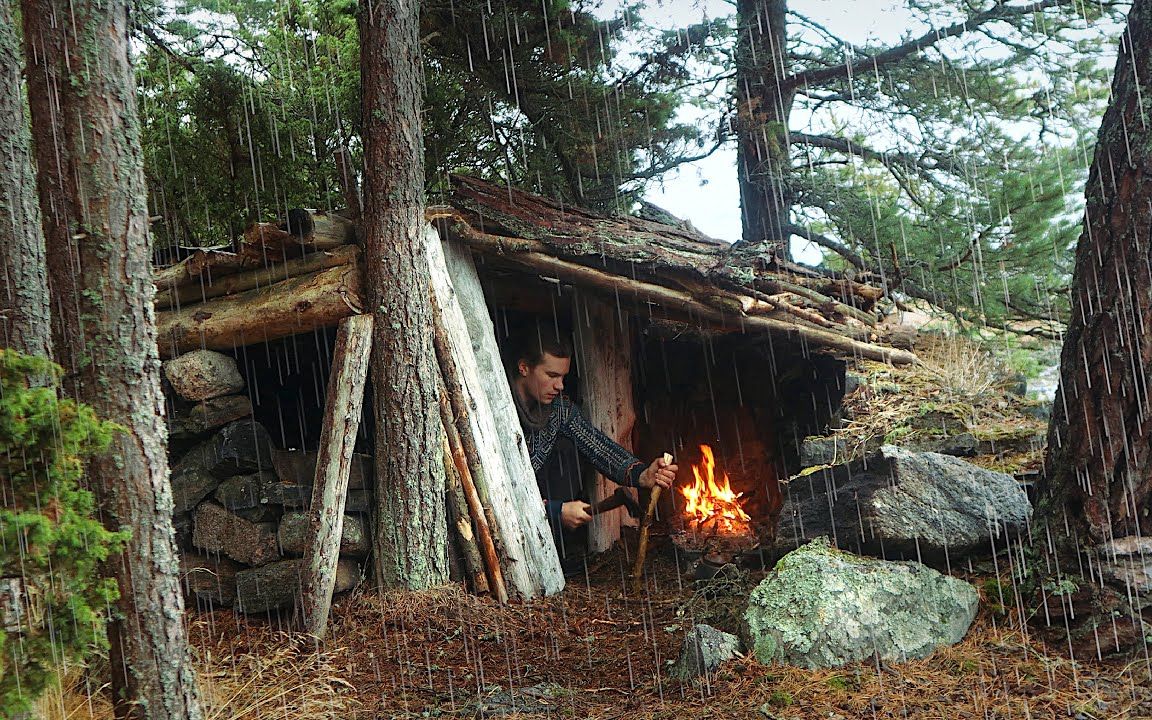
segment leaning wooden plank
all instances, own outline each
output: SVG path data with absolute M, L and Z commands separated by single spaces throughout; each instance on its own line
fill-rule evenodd
M 494 328 L 488 315 L 485 298 L 467 248 L 453 243 L 442 244 L 438 232 L 429 226 L 425 236 L 434 293 L 440 307 L 469 408 L 469 421 L 484 465 L 493 528 L 503 552 L 502 563 L 509 594 L 526 599 L 556 593 L 563 589 L 564 579 L 542 501 L 513 406 L 510 391 L 496 345 Z
M 227 275 L 208 274 L 198 275 L 184 283 L 164 290 L 158 286 L 154 304 L 157 309 L 164 309 L 174 306 L 178 307 L 240 292 L 267 286 L 283 280 L 356 261 L 360 252 L 358 246 L 346 245 L 330 251 L 315 252 L 300 258 L 255 269 Z
M 277 339 L 335 325 L 344 318 L 359 313 L 362 306 L 360 268 L 358 262 L 349 264 L 294 278 L 266 287 L 174 310 L 157 312 L 158 344 L 161 357 L 168 358 L 196 349 L 231 350 L 238 347 Z
M 314 485 L 314 491 L 308 513 L 310 541 L 304 555 L 300 617 L 302 629 L 320 641 L 325 635 L 336 577 L 347 490 L 357 432 L 359 428 L 371 348 L 373 315 L 365 314 L 346 318 L 341 322 L 336 341 L 326 398 Z
M 614 304 L 610 304 L 598 295 L 579 293 L 574 304 L 574 326 L 576 330 L 578 358 L 584 391 L 585 409 L 589 421 L 626 449 L 632 450 L 632 431 L 636 418 L 633 403 L 632 370 L 632 342 L 629 314 Z M 619 540 L 621 525 L 628 517 L 623 508 L 594 516 L 589 531 L 589 545 L 592 552 L 604 552 Z M 618 485 L 598 472 L 590 501 L 595 505 L 614 493 Z

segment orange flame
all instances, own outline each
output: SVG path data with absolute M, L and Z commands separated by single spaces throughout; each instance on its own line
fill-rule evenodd
M 739 534 L 748 532 L 750 516 L 743 511 L 740 501 L 743 495 L 732 491 L 727 473 L 722 473 L 719 483 L 714 474 L 715 461 L 712 449 L 707 445 L 701 445 L 702 457 L 701 466 L 692 465 L 695 482 L 691 485 L 682 487 L 681 491 L 686 501 L 685 512 L 692 530 L 710 530 L 723 534 Z

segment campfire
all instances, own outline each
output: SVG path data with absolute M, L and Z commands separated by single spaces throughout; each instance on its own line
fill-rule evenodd
M 681 530 L 673 534 L 673 542 L 683 550 L 704 555 L 713 554 L 731 558 L 756 547 L 757 541 L 750 517 L 744 510 L 745 494 L 733 491 L 727 472 L 717 473 L 716 459 L 711 447 L 703 443 L 700 462 L 692 465 L 693 481 L 679 488 L 684 504 L 680 518 Z
M 687 522 L 686 530 L 701 534 L 741 535 L 750 533 L 750 516 L 744 512 L 741 501 L 743 493 L 737 494 L 732 491 L 727 473 L 723 473 L 718 483 L 715 474 L 715 458 L 710 446 L 701 444 L 702 459 L 700 464 L 691 466 L 695 482 L 680 489 L 685 501 L 684 514 Z

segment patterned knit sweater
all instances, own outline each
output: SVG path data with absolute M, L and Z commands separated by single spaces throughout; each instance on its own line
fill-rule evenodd
M 536 430 L 525 428 L 530 457 L 534 471 L 539 471 L 547 461 L 554 449 L 558 435 L 563 434 L 573 441 L 579 453 L 589 461 L 601 473 L 621 485 L 635 486 L 646 465 L 589 422 L 582 414 L 577 406 L 565 395 L 561 394 L 551 404 L 552 412 L 543 428 Z
M 589 422 L 574 403 L 566 395 L 560 394 L 550 405 L 551 411 L 542 427 L 534 428 L 522 421 L 533 470 L 538 473 L 548 460 L 555 448 L 557 437 L 562 434 L 572 440 L 578 452 L 602 474 L 621 485 L 636 487 L 646 465 Z M 548 504 L 548 515 L 553 519 L 557 517 L 563 502 L 551 500 Z

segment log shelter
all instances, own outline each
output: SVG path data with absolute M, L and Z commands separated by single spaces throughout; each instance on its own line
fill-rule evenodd
M 576 349 L 568 390 L 594 424 L 647 462 L 667 451 L 677 458 L 682 480 L 708 444 L 742 496 L 758 535 L 774 534 L 781 502 L 779 480 L 797 471 L 800 439 L 823 431 L 837 412 L 843 395 L 845 360 L 858 357 L 903 364 L 916 359 L 884 335 L 873 307 L 882 293 L 873 287 L 777 259 L 744 260 L 730 246 L 690 229 L 631 217 L 607 217 L 473 177 L 453 176 L 451 197 L 427 210 L 426 240 L 437 320 L 433 333 L 444 384 L 445 453 L 453 521 L 470 586 L 500 597 L 529 598 L 558 592 L 564 581 L 505 377 L 503 345 L 516 326 L 542 318 L 571 333 Z M 334 357 L 341 358 L 336 329 L 348 318 L 364 314 L 362 264 L 353 221 L 317 213 L 303 229 L 263 223 L 248 229 L 238 251 L 197 250 L 176 264 L 156 271 L 158 341 L 162 359 L 205 348 L 236 356 L 246 375 L 258 419 L 278 446 L 314 450 L 321 446 L 321 417 Z M 596 516 L 586 536 L 587 548 L 595 553 L 610 548 L 633 521 L 622 509 Z M 609 496 L 617 486 L 575 462 L 575 482 L 593 504 Z M 372 412 L 367 409 L 355 443 L 344 437 L 341 452 L 370 451 Z M 661 496 L 657 515 L 675 519 L 683 500 L 674 491 Z

